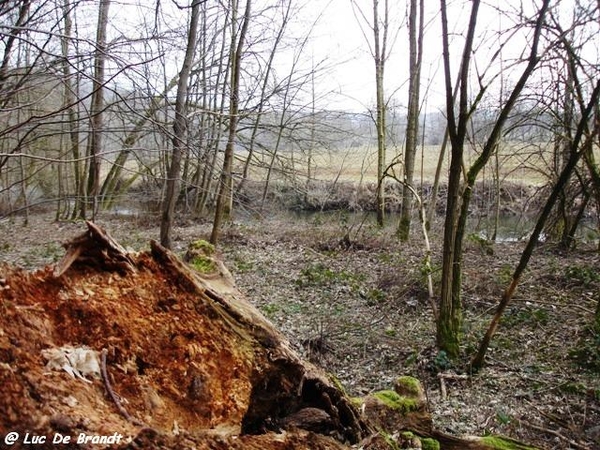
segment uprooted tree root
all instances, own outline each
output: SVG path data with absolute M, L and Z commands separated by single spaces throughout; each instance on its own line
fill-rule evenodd
M 279 449 L 340 449 L 362 442 L 362 448 L 380 448 L 374 427 L 353 402 L 322 371 L 299 357 L 284 337 L 237 291 L 226 268 L 218 260 L 213 274 L 199 274 L 154 241 L 150 252 L 128 253 L 97 225 L 87 222 L 88 231 L 66 244 L 67 254 L 54 268 L 47 267 L 36 272 L 4 267 L 0 271 L 0 430 L 3 442 L 7 432 L 42 436 L 65 435 L 123 435 L 118 448 Z M 78 378 L 47 368 L 41 351 L 66 346 L 91 348 L 102 355 L 101 374 L 83 374 Z M 411 422 L 421 435 L 438 438 L 444 448 L 491 448 L 480 442 L 461 440 L 432 431 L 428 413 L 419 411 L 426 425 Z M 36 448 L 55 448 L 50 439 Z M 11 448 L 26 447 L 22 439 Z M 80 377 L 91 377 L 89 384 Z

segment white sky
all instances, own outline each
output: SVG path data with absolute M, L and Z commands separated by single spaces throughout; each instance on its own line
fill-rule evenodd
M 294 0 L 294 4 L 300 7 L 298 14 L 294 16 L 290 25 L 290 33 L 300 38 L 304 36 L 316 19 L 320 15 L 302 59 L 302 70 L 311 71 L 311 64 L 322 61 L 327 70 L 316 82 L 318 91 L 331 93 L 319 108 L 352 110 L 363 112 L 374 105 L 375 92 L 374 62 L 367 42 L 372 42 L 372 31 L 352 6 L 353 2 L 361 7 L 368 20 L 372 20 L 373 0 Z M 392 99 L 391 104 L 406 105 L 408 70 L 408 34 L 406 22 L 407 2 L 389 0 L 390 14 L 389 44 L 391 49 L 385 72 L 386 97 Z M 444 89 L 442 81 L 441 36 L 438 0 L 425 0 L 426 15 L 425 52 L 422 70 L 421 98 L 428 98 L 427 110 L 434 110 L 444 106 Z M 479 69 L 483 70 L 487 65 L 487 60 L 498 47 L 496 31 L 499 27 L 508 28 L 512 25 L 508 16 L 502 17 L 502 23 L 493 8 L 511 11 L 515 17 L 521 7 L 533 4 L 535 0 L 489 0 L 481 4 L 477 30 L 486 40 L 478 38 L 477 42 L 486 42 L 478 49 Z M 472 2 L 466 0 L 449 0 L 450 30 L 457 43 L 451 48 L 453 69 L 457 70 L 462 44 L 459 38 L 467 24 Z M 143 7 L 134 7 L 134 12 L 123 7 L 132 0 L 122 0 L 110 7 L 115 19 L 121 20 L 144 16 L 153 18 L 153 1 Z M 503 50 L 503 59 L 520 57 L 520 53 L 528 49 L 522 36 L 511 39 L 511 44 Z M 289 53 L 278 58 L 282 75 L 288 74 L 291 57 Z M 186 14 L 176 9 L 173 13 L 173 19 L 179 21 L 187 20 Z M 276 0 L 253 0 L 263 5 L 273 5 Z M 573 8 L 569 1 L 565 1 L 566 8 Z M 260 6 L 256 5 L 254 10 L 261 10 Z M 170 3 L 164 0 L 163 6 Z
M 375 101 L 375 85 L 374 62 L 369 46 L 373 42 L 372 31 L 352 5 L 351 0 L 331 0 L 318 4 L 327 6 L 319 23 L 315 35 L 315 53 L 320 56 L 332 58 L 332 63 L 337 66 L 328 79 L 331 89 L 339 91 L 338 103 L 341 108 L 362 111 L 367 107 L 372 107 Z M 390 28 L 388 36 L 388 46 L 391 50 L 386 64 L 385 73 L 386 97 L 392 97 L 394 103 L 406 105 L 406 97 L 408 73 L 408 38 L 406 2 L 390 1 Z M 435 17 L 438 2 L 427 1 L 425 6 L 426 10 L 426 21 L 429 27 L 426 44 L 429 48 L 424 57 L 422 76 L 424 83 L 441 70 L 439 30 L 439 18 Z M 443 104 L 443 93 L 439 85 L 429 93 L 429 98 L 438 104 L 429 106 L 434 108 Z M 372 20 L 372 0 L 356 0 L 367 19 Z M 427 87 L 422 87 L 423 95 Z
M 360 21 L 370 43 L 373 39 L 372 31 L 362 18 L 356 16 L 352 6 L 352 0 L 307 0 L 317 5 L 311 10 L 315 16 L 323 9 L 323 15 L 314 33 L 313 50 L 316 59 L 330 57 L 332 65 L 336 66 L 324 81 L 328 89 L 340 92 L 334 107 L 363 111 L 374 104 L 375 90 L 374 62 L 369 50 L 369 46 L 359 23 Z M 385 71 L 386 98 L 393 98 L 392 103 L 407 105 L 408 54 L 407 1 L 389 1 L 390 15 L 390 28 L 389 35 L 391 50 Z M 422 69 L 421 97 L 428 99 L 427 110 L 443 107 L 445 94 L 442 79 L 443 68 L 441 54 L 441 21 L 439 15 L 439 0 L 426 0 L 425 5 L 425 51 Z M 481 4 L 477 27 L 480 43 L 485 37 L 485 44 L 478 49 L 480 71 L 486 67 L 491 54 L 499 48 L 497 31 L 499 27 L 507 28 L 512 25 L 508 15 L 500 19 L 494 8 L 503 9 L 515 18 L 520 9 L 531 3 L 518 0 L 491 0 Z M 453 70 L 457 70 L 462 44 L 460 37 L 466 28 L 472 2 L 463 0 L 450 0 L 448 4 L 449 26 L 456 44 L 451 49 L 451 62 Z M 511 37 L 511 44 L 503 49 L 503 58 L 518 58 L 523 51 L 528 51 L 522 34 Z M 373 0 L 353 0 L 362 8 L 368 20 L 372 21 Z

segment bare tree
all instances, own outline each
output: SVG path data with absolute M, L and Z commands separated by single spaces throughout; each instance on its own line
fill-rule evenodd
M 359 24 L 367 24 L 372 34 L 372 46 L 371 39 L 363 29 L 363 34 L 368 44 L 375 67 L 376 109 L 373 119 L 375 124 L 377 136 L 377 181 L 376 200 L 377 222 L 379 226 L 383 226 L 385 219 L 385 185 L 384 181 L 386 165 L 386 123 L 387 105 L 385 97 L 385 64 L 389 53 L 388 45 L 389 15 L 388 0 L 384 0 L 382 8 L 378 0 L 372 0 L 372 20 L 368 19 L 366 14 L 356 2 L 351 2 Z
M 222 136 L 227 131 L 225 127 L 227 116 L 226 112 L 227 102 L 227 81 L 230 76 L 231 66 L 228 52 L 231 45 L 227 45 L 228 27 L 225 23 L 230 20 L 228 11 L 223 21 L 215 19 L 211 28 L 205 13 L 203 15 L 203 34 L 212 35 L 212 43 L 206 43 L 206 39 L 202 39 L 202 66 L 198 72 L 199 84 L 198 94 L 201 98 L 202 109 L 210 113 L 200 115 L 201 140 L 206 150 L 199 157 L 198 164 L 192 177 L 192 183 L 197 186 L 196 197 L 193 202 L 195 211 L 199 215 L 203 215 L 213 196 L 217 195 L 214 188 L 219 154 L 221 147 Z M 213 63 L 218 60 L 218 64 Z
M 378 162 L 377 167 L 378 171 L 377 194 L 377 222 L 379 226 L 383 226 L 385 218 L 385 186 L 384 181 L 386 161 L 386 105 L 384 93 L 384 74 L 387 46 L 388 20 L 388 1 L 384 0 L 383 30 L 380 30 L 379 0 L 373 0 L 373 25 L 374 51 L 373 55 L 375 64 L 376 98 L 376 117 L 375 122 L 377 131 L 378 153 Z
M 409 239 L 412 210 L 414 169 L 416 156 L 419 130 L 420 104 L 420 82 L 423 51 L 424 17 L 424 0 L 410 0 L 409 19 L 409 93 L 404 158 L 404 175 L 402 189 L 401 216 L 397 234 L 402 242 Z
M 514 271 L 510 284 L 506 289 L 499 303 L 494 316 L 483 339 L 480 344 L 478 351 L 471 362 L 472 371 L 478 371 L 483 365 L 489 344 L 497 328 L 504 311 L 512 299 L 521 278 L 528 264 L 548 218 L 552 210 L 569 180 L 576 166 L 582 157 L 587 154 L 594 144 L 600 131 L 600 122 L 596 119 L 591 133 L 585 133 L 590 129 L 589 122 L 600 99 L 600 80 L 598 80 L 587 104 L 581 115 L 570 150 L 569 157 L 564 166 L 557 181 L 546 201 L 526 246 L 521 255 L 520 261 Z
M 554 48 L 557 57 L 565 62 L 568 68 L 567 89 L 571 89 L 565 101 L 559 96 L 554 96 L 560 116 L 566 121 L 555 130 L 560 136 L 560 168 L 557 178 L 553 180 L 551 190 L 538 217 L 533 231 L 514 271 L 512 277 L 499 302 L 494 315 L 471 363 L 472 370 L 476 371 L 482 368 L 489 345 L 499 325 L 501 317 L 511 301 L 549 219 L 557 204 L 561 210 L 564 205 L 560 205 L 567 189 L 569 182 L 582 159 L 589 170 L 591 183 L 598 192 L 600 178 L 593 159 L 594 148 L 597 144 L 600 133 L 600 113 L 598 106 L 600 99 L 600 78 L 595 70 L 589 70 L 589 65 L 584 60 L 582 47 L 576 48 L 569 37 L 578 27 L 584 28 L 588 15 L 588 11 L 578 10 L 584 18 L 579 24 L 577 20 L 569 26 L 571 33 L 566 33 L 560 25 L 555 15 L 551 11 L 547 28 L 555 34 L 558 44 Z M 591 194 L 588 190 L 584 195 L 580 206 L 579 215 L 587 203 Z M 597 324 L 600 316 L 600 305 L 595 314 Z M 574 229 L 569 229 L 567 233 L 574 236 Z M 564 235 L 560 241 L 564 246 Z M 556 136 L 550 136 L 556 143 Z M 556 147 L 553 151 L 556 158 Z M 579 14 L 574 14 L 575 19 Z M 593 62 L 592 67 L 597 63 Z
M 263 119 L 265 106 L 268 98 L 273 94 L 269 87 L 275 57 L 278 52 L 292 12 L 292 2 L 288 0 L 281 3 L 281 8 L 282 22 L 277 32 L 262 74 L 262 81 L 260 89 L 260 99 L 255 113 L 256 115 L 248 145 L 248 154 L 243 166 L 242 177 L 237 189 L 239 193 L 243 192 L 244 186 L 248 179 L 249 171 L 254 155 L 258 133 Z
M 232 0 L 231 4 L 232 16 L 231 25 L 232 23 L 230 58 L 231 69 L 229 121 L 229 130 L 221 175 L 214 220 L 210 240 L 213 245 L 217 244 L 222 223 L 229 215 L 231 211 L 232 193 L 232 173 L 234 150 L 237 127 L 239 103 L 239 87 L 241 68 L 241 59 L 244 47 L 245 40 L 251 16 L 251 0 L 246 0 L 246 5 L 239 34 L 236 29 L 238 25 L 237 20 L 238 0 Z
M 296 172 L 294 168 L 293 135 L 300 134 L 300 130 L 305 121 L 303 112 L 305 105 L 298 105 L 297 100 L 308 80 L 313 78 L 317 70 L 313 67 L 308 74 L 298 69 L 311 33 L 306 33 L 295 47 L 292 63 L 288 73 L 280 83 L 273 97 L 281 98 L 281 102 L 278 106 L 278 110 L 273 114 L 276 118 L 271 126 L 274 130 L 275 140 L 269 152 L 265 180 L 261 201 L 261 209 L 263 208 L 267 197 L 272 179 L 277 170 L 276 163 L 280 162 L 280 171 L 291 180 L 292 185 L 295 184 L 295 178 Z M 289 144 L 290 150 L 289 158 L 284 158 L 281 154 L 280 150 L 286 143 Z
M 175 206 L 179 193 L 181 164 L 182 154 L 187 144 L 186 139 L 187 124 L 186 107 L 189 77 L 195 52 L 198 30 L 198 21 L 200 5 L 204 0 L 192 0 L 190 22 L 188 31 L 185 57 L 179 75 L 176 98 L 175 111 L 175 119 L 173 125 L 173 151 L 168 171 L 168 175 L 162 209 L 160 236 L 161 245 L 167 248 L 171 248 L 171 232 L 174 216 Z
M 453 358 L 458 357 L 462 322 L 462 249 L 472 192 L 478 175 L 490 158 L 502 134 L 503 129 L 522 91 L 537 65 L 540 58 L 538 48 L 550 0 L 545 0 L 536 14 L 530 52 L 525 66 L 493 125 L 486 139 L 481 152 L 465 174 L 462 169 L 465 143 L 470 118 L 485 91 L 485 87 L 481 88 L 472 105 L 469 107 L 469 78 L 471 61 L 480 1 L 473 1 L 461 60 L 457 117 L 455 111 L 450 65 L 450 49 L 446 0 L 441 0 L 441 5 L 444 70 L 446 89 L 446 112 L 448 120 L 448 130 L 451 147 L 451 153 L 443 246 L 442 273 L 442 283 L 437 331 L 437 346 Z M 462 186 L 463 175 L 466 182 Z

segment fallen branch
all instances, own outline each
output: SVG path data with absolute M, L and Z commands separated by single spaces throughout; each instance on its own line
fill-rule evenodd
M 465 374 L 457 374 L 450 372 L 445 373 L 437 373 L 437 377 L 440 381 L 440 387 L 442 400 L 445 400 L 447 397 L 447 390 L 445 380 L 468 380 L 469 376 Z
M 590 450 L 590 447 L 586 446 L 587 445 L 580 444 L 564 436 L 557 431 L 538 426 L 528 422 L 517 419 L 520 424 L 534 430 L 553 435 L 554 436 L 568 443 L 572 447 L 584 450 Z
M 109 395 L 115 404 L 122 416 L 132 423 L 139 426 L 147 426 L 145 424 L 129 414 L 127 411 L 122 405 L 118 397 L 115 393 L 111 386 L 108 376 L 106 364 L 106 358 L 108 351 L 105 347 L 101 353 L 101 371 L 102 377 L 104 381 L 104 385 Z

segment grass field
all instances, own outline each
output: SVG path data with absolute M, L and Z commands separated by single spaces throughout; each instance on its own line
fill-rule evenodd
M 377 181 L 377 147 L 362 147 L 334 151 L 314 150 L 311 161 L 311 178 L 324 181 L 373 182 Z M 499 174 L 502 180 L 533 185 L 543 184 L 551 172 L 552 152 L 540 150 L 540 146 L 535 144 L 511 143 L 501 146 L 498 155 Z M 272 179 L 282 179 L 291 177 L 306 178 L 308 171 L 308 159 L 305 153 L 282 152 L 276 159 Z M 415 173 L 415 180 L 429 183 L 433 182 L 442 146 L 430 146 L 419 148 L 416 160 Z M 258 181 L 264 179 L 270 162 L 270 155 L 263 155 L 252 169 L 251 177 Z M 391 164 L 395 161 L 401 161 L 394 167 L 396 176 L 401 177 L 403 168 L 401 163 L 403 148 L 389 148 L 387 152 L 387 165 Z M 496 159 L 494 155 L 479 175 L 480 179 L 492 179 L 496 165 Z M 478 149 L 468 146 L 465 152 L 465 164 L 467 168 L 473 163 L 479 154 Z M 442 167 L 442 181 L 445 179 L 449 165 L 449 149 L 447 147 Z M 246 155 L 237 155 L 242 160 Z

